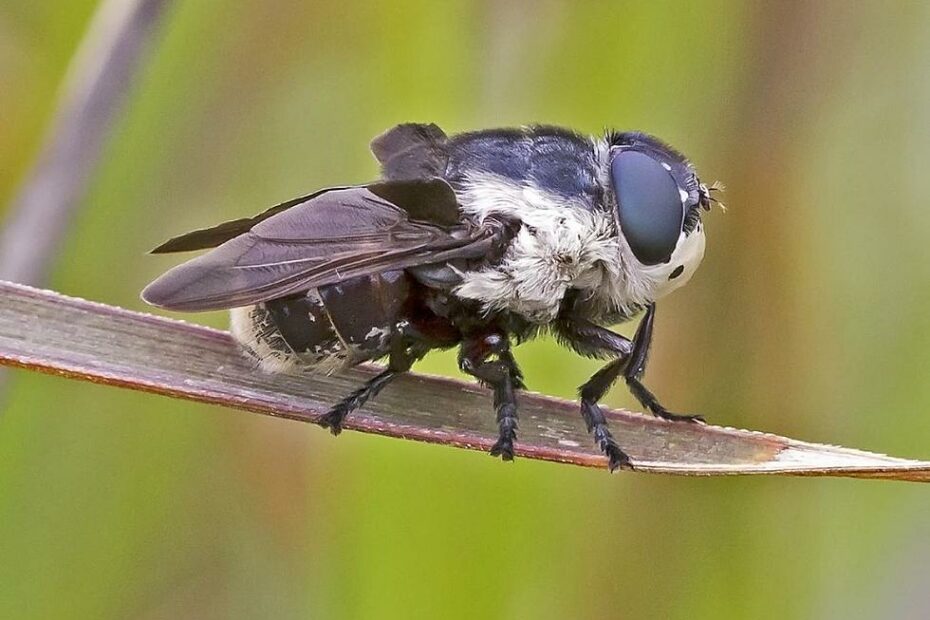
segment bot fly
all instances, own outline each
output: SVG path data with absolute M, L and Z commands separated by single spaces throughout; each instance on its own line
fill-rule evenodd
M 609 430 L 598 401 L 621 376 L 633 394 L 654 416 L 681 423 L 700 421 L 700 417 L 671 414 L 641 382 L 652 337 L 656 301 L 689 281 L 704 255 L 705 235 L 700 213 L 715 201 L 685 157 L 653 136 L 636 132 L 615 132 L 593 138 L 551 125 L 478 131 L 448 136 L 434 124 L 402 124 L 374 139 L 370 148 L 382 167 L 382 179 L 366 185 L 325 189 L 279 204 L 254 217 L 235 220 L 173 238 L 154 250 L 154 254 L 210 249 L 164 274 L 143 290 L 142 298 L 152 305 L 179 311 L 231 310 L 232 333 L 265 372 L 287 372 L 302 367 L 322 374 L 385 357 L 387 368 L 325 413 L 320 423 L 338 435 L 346 418 L 432 349 L 458 347 L 460 368 L 494 390 L 499 436 L 490 453 L 510 461 L 517 436 L 518 392 L 525 384 L 510 347 L 546 331 L 582 355 L 610 361 L 580 388 L 581 414 L 598 447 L 607 455 L 611 471 L 632 464 Z M 608 329 L 642 314 L 632 341 Z

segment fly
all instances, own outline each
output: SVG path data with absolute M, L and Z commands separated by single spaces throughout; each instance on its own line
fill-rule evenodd
M 547 331 L 582 356 L 610 361 L 579 389 L 582 418 L 612 470 L 633 465 L 611 433 L 598 403 L 615 381 L 622 378 L 632 393 L 653 415 L 676 423 L 701 422 L 701 417 L 670 413 L 642 383 L 652 336 L 656 301 L 689 281 L 704 255 L 705 235 L 700 213 L 716 202 L 688 160 L 656 137 L 636 132 L 615 132 L 593 138 L 551 125 L 477 131 L 449 136 L 434 124 L 402 124 L 375 138 L 370 146 L 382 169 L 382 179 L 367 185 L 326 189 L 277 205 L 254 217 L 235 220 L 176 237 L 156 248 L 153 253 L 210 250 L 168 271 L 145 288 L 141 297 L 152 305 L 179 311 L 231 310 L 232 333 L 265 372 L 286 372 L 301 367 L 324 374 L 385 357 L 387 368 L 326 412 L 319 422 L 337 435 L 347 417 L 431 350 L 458 347 L 459 367 L 493 390 L 499 434 L 490 454 L 511 461 L 517 436 L 517 393 L 524 388 L 523 376 L 512 353 L 512 346 Z M 642 312 L 642 318 L 632 341 L 607 327 L 632 319 Z

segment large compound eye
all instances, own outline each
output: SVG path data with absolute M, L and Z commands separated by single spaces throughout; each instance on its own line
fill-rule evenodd
M 645 265 L 653 265 L 669 261 L 681 234 L 684 217 L 684 209 L 678 186 L 669 170 L 648 154 L 633 150 L 623 150 L 616 154 L 611 163 L 611 176 L 617 199 L 618 217 L 622 232 L 637 259 Z

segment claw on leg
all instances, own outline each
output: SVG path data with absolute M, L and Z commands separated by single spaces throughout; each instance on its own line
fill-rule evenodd
M 338 436 L 342 431 L 342 425 L 348 412 L 340 408 L 333 408 L 319 419 L 319 425 L 330 430 L 330 431 L 334 436 Z
M 609 458 L 608 467 L 610 472 L 614 473 L 622 469 L 634 470 L 634 467 L 628 455 L 619 448 L 615 442 L 602 449 Z
M 509 439 L 499 438 L 492 447 L 489 453 L 492 457 L 499 457 L 505 461 L 511 461 L 514 459 L 513 442 Z
M 676 414 L 663 409 L 659 409 L 652 412 L 655 417 L 672 422 L 696 423 L 701 424 L 706 424 L 705 419 L 699 415 L 690 415 Z

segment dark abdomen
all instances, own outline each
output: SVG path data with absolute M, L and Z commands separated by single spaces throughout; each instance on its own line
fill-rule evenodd
M 354 278 L 340 283 L 310 290 L 303 294 L 269 301 L 234 311 L 232 317 L 233 334 L 246 349 L 267 371 L 297 370 L 302 366 L 321 372 L 329 372 L 387 355 L 390 351 L 392 338 L 410 291 L 410 283 L 405 272 L 394 271 Z

